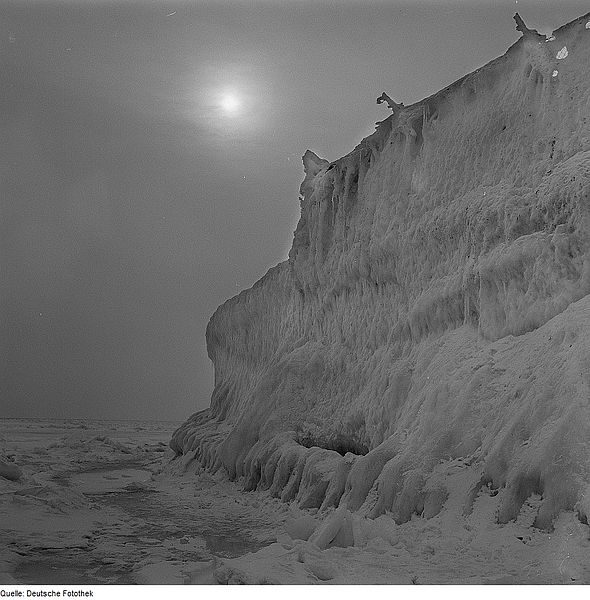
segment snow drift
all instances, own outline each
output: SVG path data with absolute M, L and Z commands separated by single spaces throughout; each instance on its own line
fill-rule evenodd
M 500 492 L 499 523 L 515 519 L 528 496 L 542 496 L 535 525 L 549 528 L 559 511 L 576 509 L 582 521 L 590 511 L 590 338 L 590 30 L 590 13 L 558 29 L 549 39 L 519 25 L 522 37 L 502 56 L 423 101 L 407 107 L 393 106 L 393 114 L 346 156 L 330 164 L 308 150 L 303 158 L 305 178 L 301 186 L 301 214 L 288 260 L 271 269 L 261 280 L 218 308 L 207 327 L 208 353 L 215 366 L 215 386 L 210 408 L 192 416 L 175 432 L 171 445 L 178 455 L 192 452 L 207 468 L 224 468 L 231 478 L 242 478 L 246 489 L 267 489 L 274 495 L 308 508 L 343 506 L 374 518 L 388 511 L 398 523 L 416 514 L 429 518 L 441 512 L 449 495 L 448 482 L 461 472 L 465 515 L 484 485 Z

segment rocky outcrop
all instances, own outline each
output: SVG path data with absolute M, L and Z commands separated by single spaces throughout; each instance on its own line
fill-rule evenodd
M 558 510 L 577 508 L 582 519 L 587 519 L 585 493 L 590 475 L 590 41 L 590 13 L 556 30 L 548 40 L 519 22 L 522 37 L 504 55 L 419 103 L 396 110 L 349 154 L 331 164 L 308 151 L 304 157 L 305 178 L 301 186 L 301 214 L 288 260 L 274 267 L 250 289 L 223 304 L 212 317 L 207 330 L 208 353 L 215 366 L 215 386 L 210 408 L 191 417 L 174 435 L 171 445 L 178 454 L 193 451 L 208 468 L 224 468 L 231 478 L 242 478 L 246 489 L 260 488 L 307 507 L 343 506 L 373 517 L 390 510 L 398 523 L 418 514 L 431 518 L 444 508 L 451 493 L 448 482 L 461 486 L 462 510 L 467 512 L 482 486 L 494 487 L 502 494 L 498 522 L 514 519 L 529 495 L 542 495 L 536 525 L 549 528 Z

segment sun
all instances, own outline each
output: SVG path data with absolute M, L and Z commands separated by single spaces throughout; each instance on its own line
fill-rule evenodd
M 224 112 L 228 115 L 234 115 L 238 113 L 242 105 L 240 97 L 234 92 L 227 92 L 221 95 L 220 102 L 220 106 Z

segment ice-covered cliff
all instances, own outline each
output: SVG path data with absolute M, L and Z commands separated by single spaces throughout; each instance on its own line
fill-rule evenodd
M 500 491 L 499 523 L 516 518 L 525 500 L 533 494 L 542 497 L 535 524 L 547 528 L 561 509 L 576 509 L 584 521 L 590 506 L 590 13 L 544 37 L 518 24 L 523 36 L 502 56 L 419 103 L 397 109 L 347 156 L 330 164 L 309 151 L 304 155 L 305 178 L 301 186 L 301 214 L 288 260 L 276 266 L 250 289 L 227 301 L 213 314 L 207 330 L 208 352 L 215 366 L 215 387 L 210 408 L 191 417 L 175 434 L 171 444 L 178 454 L 192 452 L 209 468 L 224 467 L 231 478 L 244 478 L 246 489 L 263 488 L 285 500 L 297 499 L 302 507 L 346 506 L 374 517 L 389 510 L 399 523 L 416 513 L 428 518 L 442 511 L 450 494 L 459 494 L 466 514 L 483 485 Z

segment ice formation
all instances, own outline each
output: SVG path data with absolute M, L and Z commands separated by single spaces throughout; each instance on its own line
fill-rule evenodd
M 399 104 L 392 100 L 392 99 L 385 91 L 377 98 L 376 103 L 381 104 L 385 102 L 390 109 L 391 109 L 394 114 L 400 111 L 404 107 L 403 102 Z
M 553 32 L 549 41 L 517 19 L 522 36 L 505 54 L 430 97 L 394 112 L 349 154 L 329 164 L 308 150 L 303 157 L 305 177 L 301 187 L 301 214 L 288 260 L 270 269 L 262 279 L 217 309 L 207 328 L 208 353 L 215 366 L 215 385 L 210 408 L 194 415 L 176 431 L 171 444 L 177 454 L 193 453 L 208 469 L 224 468 L 232 479 L 241 478 L 246 489 L 260 489 L 305 508 L 338 508 L 375 519 L 388 511 L 398 524 L 417 514 L 429 519 L 444 509 L 450 495 L 459 496 L 467 516 L 481 488 L 499 491 L 498 523 L 515 520 L 528 497 L 540 497 L 534 525 L 550 529 L 560 510 L 576 510 L 581 522 L 588 521 L 590 470 L 590 55 L 589 13 Z
M 22 476 L 22 471 L 17 465 L 10 461 L 4 456 L 0 455 L 0 477 L 13 481 L 18 481 Z

